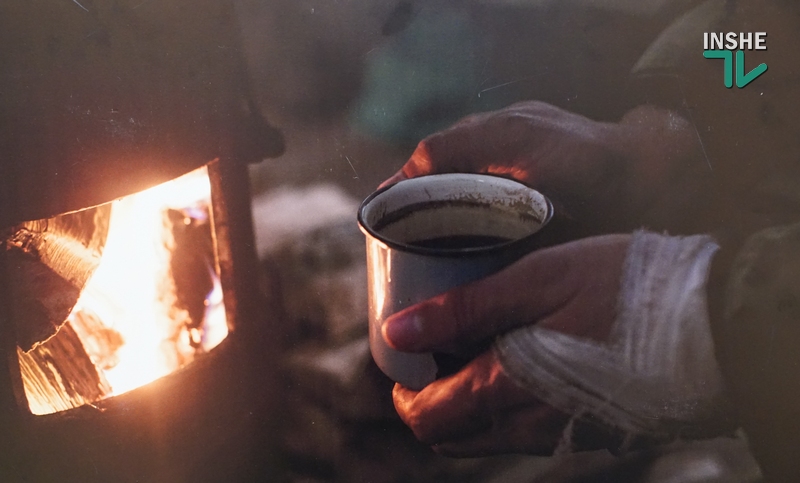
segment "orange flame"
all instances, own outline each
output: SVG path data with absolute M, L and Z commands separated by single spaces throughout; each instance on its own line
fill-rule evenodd
M 211 350 L 227 337 L 228 329 L 220 282 L 215 267 L 208 266 L 214 287 L 206 296 L 204 319 L 201 324 L 191 322 L 188 312 L 177 307 L 175 282 L 170 272 L 170 260 L 176 246 L 168 219 L 163 215 L 170 209 L 199 211 L 209 217 L 211 190 L 207 167 L 203 167 L 174 180 L 113 202 L 109 230 L 100 263 L 86 286 L 68 319 L 101 377 L 111 388 L 104 398 L 121 394 L 151 382 L 188 364 L 199 354 Z M 35 402 L 28 394 L 33 414 L 54 413 L 58 408 Z

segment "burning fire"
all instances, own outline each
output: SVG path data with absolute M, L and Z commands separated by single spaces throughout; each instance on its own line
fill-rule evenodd
M 127 392 L 173 372 L 191 362 L 198 355 L 211 350 L 229 334 L 211 233 L 211 189 L 207 168 L 203 167 L 174 180 L 133 195 L 112 202 L 108 233 L 99 264 L 83 290 L 67 321 L 96 369 L 103 399 Z M 33 414 L 45 414 L 63 410 L 29 384 L 23 371 L 29 404 Z M 27 354 L 19 350 L 21 366 L 25 366 Z

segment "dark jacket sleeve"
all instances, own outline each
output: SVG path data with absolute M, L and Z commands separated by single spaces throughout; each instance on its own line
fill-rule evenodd
M 714 325 L 717 354 L 731 396 L 737 407 L 738 417 L 747 435 L 751 448 L 768 480 L 782 482 L 797 481 L 800 476 L 800 366 L 800 224 L 764 230 L 746 240 L 731 265 L 720 303 L 721 312 Z

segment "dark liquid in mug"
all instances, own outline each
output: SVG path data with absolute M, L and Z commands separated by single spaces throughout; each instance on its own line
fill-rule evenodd
M 502 244 L 512 240 L 505 237 L 485 235 L 451 235 L 410 242 L 409 244 L 416 247 L 438 249 L 457 250 L 462 249 L 487 247 Z

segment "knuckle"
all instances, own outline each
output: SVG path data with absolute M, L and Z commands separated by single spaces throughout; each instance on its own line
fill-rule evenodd
M 551 108 L 552 106 L 542 101 L 536 100 L 525 100 L 523 101 L 515 102 L 506 109 L 511 110 L 543 110 Z
M 416 149 L 402 169 L 404 175 L 408 178 L 428 174 L 433 170 L 431 153 L 432 151 L 430 139 L 426 139 L 419 142 Z
M 550 120 L 550 117 L 543 114 L 538 110 L 524 109 L 513 110 L 505 111 L 498 115 L 494 120 L 496 132 L 502 133 L 503 138 L 507 140 L 513 140 L 515 145 L 524 144 L 529 141 L 532 135 L 541 136 L 553 129 L 553 124 Z
M 430 144 L 435 141 L 437 134 L 433 134 L 419 141 L 415 149 L 414 153 L 416 154 L 422 152 L 426 152 L 429 148 Z
M 453 133 L 459 130 L 456 126 L 447 130 L 439 131 L 429 135 L 418 143 L 417 150 L 423 150 L 429 153 L 432 149 L 436 149 L 446 143 L 447 139 L 453 135 Z
M 485 115 L 476 113 L 468 115 L 462 118 L 453 125 L 450 129 L 457 129 L 466 128 L 473 125 L 481 123 L 484 119 Z
M 436 142 L 434 136 L 429 136 L 418 143 L 413 153 L 412 154 L 411 159 L 419 157 L 427 157 L 432 145 Z
M 433 134 L 432 134 L 421 141 L 418 144 L 413 157 L 424 160 L 429 164 L 434 160 L 441 158 L 445 152 L 446 147 L 450 136 L 447 132 L 438 132 Z
M 393 397 L 395 408 L 401 420 L 406 426 L 410 428 L 415 437 L 422 442 L 432 444 L 434 437 L 434 432 L 431 423 L 429 413 L 426 409 L 413 401 L 406 400 L 397 389 L 394 392 Z
M 537 118 L 537 116 L 527 112 L 519 111 L 510 111 L 500 118 L 504 128 L 511 128 L 511 129 L 523 127 L 529 127 Z
M 554 117 L 563 112 L 561 109 L 551 104 L 542 101 L 535 100 L 531 101 L 524 101 L 513 104 L 505 110 L 510 113 L 523 114 L 529 117 L 536 117 L 549 118 Z

